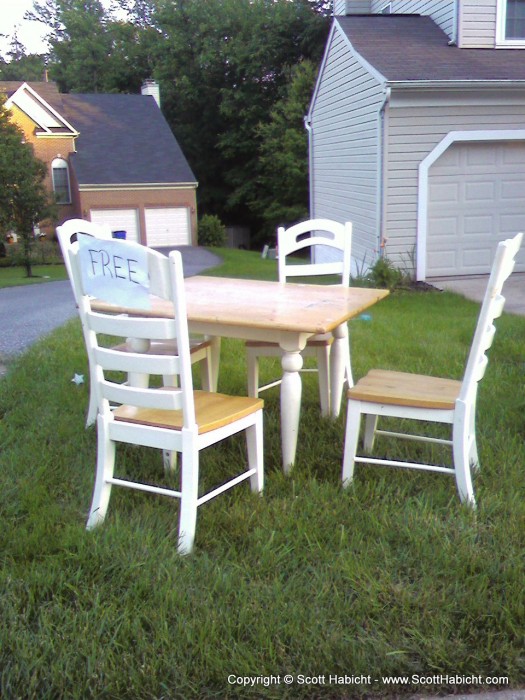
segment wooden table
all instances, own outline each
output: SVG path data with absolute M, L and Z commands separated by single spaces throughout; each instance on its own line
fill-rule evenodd
M 201 276 L 186 278 L 187 315 L 190 332 L 200 333 L 217 338 L 213 345 L 215 356 L 213 365 L 218 368 L 219 338 L 225 337 L 276 342 L 282 347 L 281 420 L 282 454 L 284 471 L 289 471 L 295 460 L 300 413 L 302 384 L 299 372 L 303 363 L 301 352 L 310 336 L 332 332 L 334 339 L 331 351 L 331 381 L 332 411 L 335 416 L 340 410 L 344 370 L 344 346 L 348 341 L 347 320 L 356 316 L 389 294 L 387 290 L 366 288 L 287 283 Z M 173 315 L 172 303 L 153 298 L 151 310 L 135 310 L 136 314 L 161 317 Z M 116 311 L 134 313 L 133 309 L 111 307 Z M 108 310 L 108 305 L 99 303 L 99 310 Z

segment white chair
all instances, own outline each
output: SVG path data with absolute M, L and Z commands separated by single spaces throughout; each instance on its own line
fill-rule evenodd
M 174 314 L 172 318 L 114 315 L 91 310 L 91 297 L 84 292 L 82 277 L 82 250 L 70 250 L 72 272 L 76 288 L 79 292 L 79 312 L 84 326 L 90 354 L 93 359 L 98 405 L 97 430 L 98 445 L 96 478 L 92 503 L 86 529 L 92 529 L 105 519 L 112 486 L 117 485 L 156 494 L 181 498 L 178 552 L 185 554 L 192 550 L 196 527 L 197 507 L 244 480 L 250 479 L 252 491 L 261 493 L 263 488 L 263 402 L 259 399 L 226 395 L 193 389 L 182 258 L 178 251 L 173 251 L 168 258 L 158 252 L 135 243 L 116 241 L 97 243 L 111 255 L 115 252 L 122 258 L 135 255 L 138 248 L 145 252 L 150 281 L 149 293 L 173 302 Z M 181 454 L 181 491 L 114 477 L 116 443 L 135 444 Z M 241 473 L 203 495 L 199 495 L 199 451 L 241 431 L 246 433 L 248 467 Z M 104 338 L 107 334 L 124 338 L 132 337 L 146 344 L 150 341 L 176 341 L 178 355 L 126 353 L 104 346 Z M 163 387 L 139 387 L 117 383 L 107 374 L 115 371 L 177 376 L 177 386 Z M 117 280 L 109 280 L 112 287 L 118 285 Z
M 277 236 L 279 282 L 284 283 L 293 277 L 339 276 L 341 286 L 350 286 L 352 225 L 349 221 L 344 224 L 325 219 L 312 219 L 295 225 L 287 229 L 279 226 Z M 333 341 L 332 334 L 311 336 L 301 354 L 304 357 L 317 357 L 317 368 L 300 370 L 304 372 L 313 371 L 318 372 L 320 402 L 322 415 L 337 414 L 340 407 L 331 404 L 330 350 Z M 282 351 L 276 343 L 249 340 L 246 344 L 248 376 L 248 395 L 257 397 L 260 392 L 280 384 L 281 380 L 259 386 L 259 357 L 282 357 Z M 335 262 L 315 262 L 315 256 L 319 246 L 327 246 L 339 252 Z M 348 342 L 345 347 L 344 370 L 344 379 L 349 387 L 353 385 L 350 357 L 350 350 Z M 307 250 L 310 254 L 309 259 L 306 263 L 299 258 L 291 258 L 292 254 Z
M 352 482 L 355 462 L 426 470 L 455 475 L 460 500 L 475 508 L 475 501 L 471 470 L 479 470 L 475 430 L 475 414 L 478 383 L 484 375 L 488 361 L 485 353 L 491 346 L 495 332 L 494 320 L 501 315 L 506 300 L 501 294 L 503 284 L 514 268 L 514 260 L 524 235 L 520 233 L 513 238 L 499 243 L 473 340 L 463 379 L 459 381 L 393 371 L 372 370 L 348 391 L 348 407 L 342 477 L 345 488 Z M 452 447 L 452 467 L 369 457 L 372 451 L 376 434 L 448 445 Z M 379 416 L 385 416 L 448 424 L 452 426 L 452 440 L 379 430 L 377 426 Z M 356 456 L 361 416 L 366 415 L 364 438 L 364 450 L 367 456 Z
M 57 228 L 56 232 L 68 274 L 73 290 L 75 301 L 78 307 L 78 292 L 74 287 L 69 256 L 69 250 L 77 248 L 77 233 L 84 233 L 102 240 L 112 240 L 112 233 L 109 226 L 97 224 L 81 219 L 70 219 Z M 207 338 L 190 338 L 191 358 L 193 363 L 200 362 L 202 387 L 208 390 L 217 388 L 212 359 L 211 344 Z M 88 355 L 90 378 L 90 388 L 89 401 L 85 427 L 92 425 L 96 421 L 97 403 L 93 390 L 95 382 L 92 370 L 92 364 Z M 173 342 L 166 342 L 162 343 L 155 343 L 149 351 L 159 354 L 177 354 L 177 348 Z M 133 377 L 133 384 L 147 384 L 148 380 L 147 375 L 141 374 Z M 123 343 L 114 348 L 121 351 L 128 351 L 130 343 Z M 173 378 L 166 376 L 163 381 L 167 385 L 171 385 Z

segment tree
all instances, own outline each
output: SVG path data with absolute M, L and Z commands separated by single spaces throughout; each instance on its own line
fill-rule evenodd
M 34 240 L 34 226 L 49 215 L 52 210 L 44 184 L 46 165 L 34 156 L 32 146 L 24 141 L 24 134 L 20 128 L 11 121 L 3 99 L 0 103 L 0 226 L 4 233 L 13 230 L 21 238 L 24 263 L 28 277 L 32 277 L 31 262 L 31 251 Z
M 251 193 L 250 205 L 259 215 L 264 223 L 263 231 L 266 239 L 274 235 L 277 224 L 290 224 L 307 217 L 309 212 L 308 195 L 308 147 L 307 134 L 304 124 L 304 115 L 306 114 L 317 74 L 317 67 L 312 61 L 304 60 L 290 70 L 290 80 L 286 87 L 282 98 L 274 105 L 267 120 L 259 124 L 257 129 L 260 142 L 258 165 L 258 174 L 254 181 Z
M 290 75 L 290 67 L 307 58 L 317 62 L 321 56 L 328 28 L 327 20 L 313 10 L 307 0 L 207 0 L 206 4 L 199 0 L 177 0 L 161 6 L 157 15 L 157 23 L 166 41 L 157 64 L 156 74 L 161 80 L 165 113 L 199 181 L 199 205 L 202 212 L 217 214 L 225 221 L 242 221 L 256 229 L 261 222 L 249 205 L 259 157 L 260 135 L 257 129 L 258 124 L 267 120 L 271 108 L 280 97 Z

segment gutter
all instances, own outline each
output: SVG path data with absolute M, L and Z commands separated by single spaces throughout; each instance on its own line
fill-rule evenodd
M 515 89 L 516 88 L 525 89 L 525 79 L 514 80 L 412 80 L 394 81 L 390 80 L 385 83 L 389 88 L 402 89 L 441 89 L 445 90 L 454 89 L 460 89 L 464 90 L 473 89 L 478 90 L 481 88 Z
M 314 198 L 313 193 L 314 184 L 313 169 L 313 133 L 310 115 L 305 115 L 303 119 L 304 121 L 304 126 L 308 135 L 308 168 L 309 190 L 309 212 L 310 218 L 314 218 L 313 209 Z
M 377 219 L 378 223 L 377 234 L 377 248 L 380 257 L 384 257 L 384 247 L 382 244 L 385 239 L 385 203 L 386 157 L 387 148 L 386 137 L 387 131 L 386 127 L 387 117 L 387 110 L 391 96 L 391 89 L 387 84 L 385 88 L 384 98 L 378 113 L 378 174 L 377 189 L 378 193 L 377 202 Z

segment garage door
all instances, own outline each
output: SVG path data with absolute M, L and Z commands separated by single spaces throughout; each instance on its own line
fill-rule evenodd
M 91 209 L 90 214 L 91 222 L 109 225 L 112 231 L 121 230 L 126 231 L 126 239 L 140 242 L 138 219 L 138 210 L 134 209 Z
M 145 208 L 145 217 L 147 245 L 151 247 L 170 247 L 184 245 L 191 245 L 190 220 L 190 213 L 187 207 L 168 207 L 164 208 Z
M 427 277 L 484 274 L 489 272 L 498 242 L 525 229 L 525 144 L 521 142 L 486 142 L 482 143 L 453 144 L 436 162 L 429 171 L 429 186 L 427 256 Z M 517 259 L 516 270 L 525 271 L 525 251 L 521 250 Z

